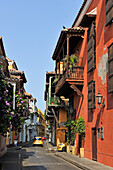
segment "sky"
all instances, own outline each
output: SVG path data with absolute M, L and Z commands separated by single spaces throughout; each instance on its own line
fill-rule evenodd
M 52 59 L 52 55 L 55 49 L 60 33 L 64 26 L 67 28 L 71 27 L 84 0 L 0 0 L 0 36 L 2 37 L 5 50 L 7 57 L 15 61 L 20 71 L 24 71 L 25 75 L 27 79 L 27 83 L 25 85 L 25 90 L 38 100 L 37 101 L 36 105 L 43 113 L 46 108 L 46 103 L 44 100 L 44 95 L 46 79 L 46 72 L 53 71 L 55 62 Z

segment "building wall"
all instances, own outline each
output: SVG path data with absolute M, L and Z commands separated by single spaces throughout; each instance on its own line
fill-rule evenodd
M 84 85 L 82 91 L 82 92 L 84 96 L 81 107 L 80 106 L 82 98 L 78 99 L 74 93 L 75 99 L 75 101 L 79 101 L 79 103 L 77 107 L 77 120 L 81 115 L 85 120 L 85 125 L 86 133 L 84 147 L 85 153 L 85 157 L 91 159 L 92 159 L 92 128 L 96 127 L 97 151 L 97 161 L 113 167 L 113 144 L 112 146 L 113 140 L 113 115 L 112 117 L 113 109 L 113 94 L 108 94 L 107 87 L 108 89 L 108 47 L 112 42 L 113 44 L 113 23 L 109 26 L 105 27 L 106 23 L 106 18 L 105 1 L 101 0 L 94 0 L 87 12 L 89 12 L 95 8 L 96 7 L 97 7 L 96 28 L 96 69 L 89 73 L 87 73 L 87 27 L 85 30 L 84 40 L 83 40 L 80 53 L 80 57 L 82 57 L 81 64 L 84 68 Z M 95 82 L 95 96 L 97 95 L 99 90 L 100 90 L 101 95 L 105 97 L 105 108 L 101 109 L 100 108 L 99 109 L 95 98 L 96 108 L 97 109 L 89 110 L 88 109 L 88 83 L 92 80 L 96 81 Z M 97 131 L 101 126 L 103 127 L 104 134 L 104 138 L 102 141 L 98 136 L 98 131 Z M 76 143 L 78 148 L 78 136 L 77 138 L 77 142 Z
M 67 128 L 60 125 L 63 124 L 60 122 L 66 122 L 67 120 L 67 111 L 64 109 L 60 108 L 59 111 L 59 123 L 60 127 L 59 129 L 57 122 L 56 125 L 56 145 L 57 147 L 59 143 L 64 143 L 65 141 L 65 137 L 66 133 L 65 133 L 67 130 Z
M 5 154 L 7 150 L 6 145 L 6 138 L 4 137 L 0 134 L 0 157 L 1 157 Z

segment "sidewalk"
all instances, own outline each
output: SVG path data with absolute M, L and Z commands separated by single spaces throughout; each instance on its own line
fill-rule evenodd
M 7 148 L 7 150 L 15 150 L 13 149 L 17 150 L 22 148 L 23 147 L 28 145 L 32 143 L 34 141 L 28 141 L 30 142 L 25 142 L 21 143 L 17 146 L 12 146 L 14 147 Z
M 102 169 L 107 170 L 113 170 L 113 168 L 105 165 L 103 164 L 101 164 L 95 161 L 90 160 L 86 158 L 81 158 L 75 155 L 70 154 L 72 153 L 60 152 L 56 152 L 55 155 L 56 156 L 61 158 L 78 167 L 84 170 L 104 170 Z
M 47 140 L 46 144 L 48 151 L 54 152 L 54 155 L 60 158 L 61 158 L 66 161 L 84 170 L 104 170 L 102 169 L 107 170 L 113 170 L 113 168 L 97 162 L 95 161 L 90 160 L 86 158 L 80 158 L 79 156 L 73 155 L 72 154 L 72 153 L 61 152 L 57 152 L 57 148 L 56 146 L 52 146 L 51 143 L 50 144 Z

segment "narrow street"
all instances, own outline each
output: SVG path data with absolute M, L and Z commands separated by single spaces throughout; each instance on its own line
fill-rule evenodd
M 69 170 L 80 170 L 80 169 L 61 159 L 55 156 L 54 153 L 49 153 L 47 152 L 45 147 L 42 147 L 38 146 L 34 147 L 31 145 L 28 146 L 23 148 L 19 150 L 11 149 L 13 150 L 8 150 L 8 152 L 3 157 L 0 161 L 1 168 L 0 170 L 35 170 L 35 169 L 38 170 L 64 170 L 62 169 Z

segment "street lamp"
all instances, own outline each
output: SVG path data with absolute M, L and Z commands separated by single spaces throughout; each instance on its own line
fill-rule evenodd
M 100 104 L 102 103 L 102 108 L 106 107 L 105 106 L 105 102 L 104 98 L 100 93 L 100 91 L 99 91 L 97 96 L 96 97 L 98 105 L 98 108 L 100 108 Z

